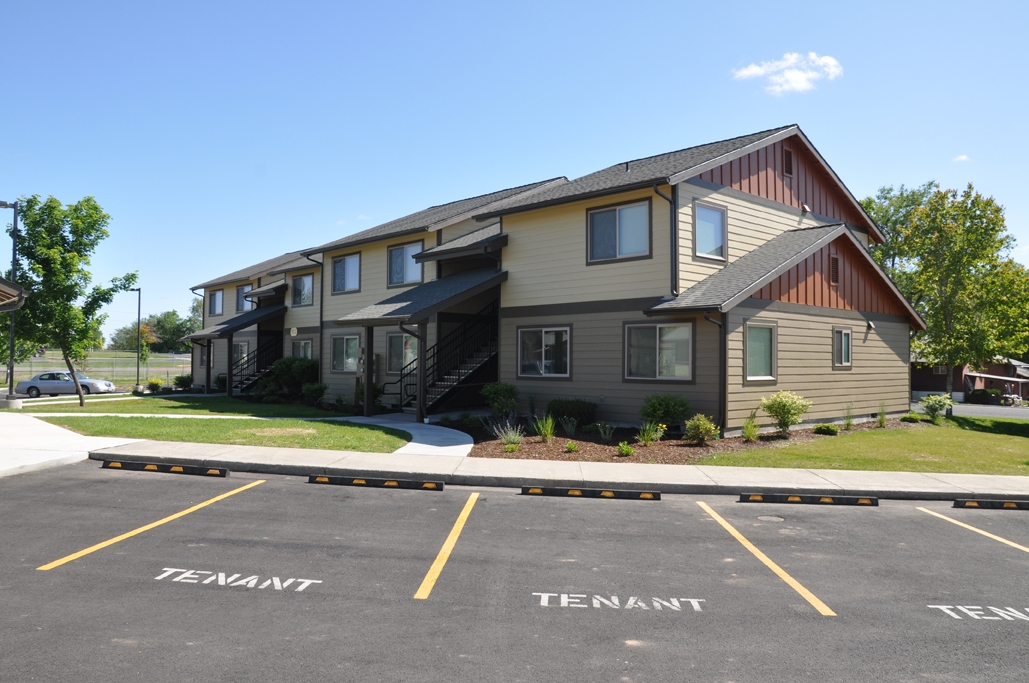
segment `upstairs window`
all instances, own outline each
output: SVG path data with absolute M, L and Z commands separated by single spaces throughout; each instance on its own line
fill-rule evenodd
M 211 292 L 209 296 L 209 315 L 215 316 L 223 314 L 223 290 L 217 290 Z
M 252 302 L 245 298 L 245 294 L 249 292 L 253 289 L 253 286 L 248 284 L 236 288 L 236 312 L 243 312 L 252 310 L 253 306 Z
M 588 253 L 590 262 L 605 261 L 626 258 L 636 258 L 650 256 L 650 202 L 644 202 L 593 211 L 588 212 Z
M 313 305 L 313 274 L 298 276 L 292 278 L 292 306 L 297 307 Z
M 725 260 L 727 255 L 726 246 L 727 237 L 726 220 L 726 212 L 724 208 L 713 205 L 694 202 L 694 255 L 700 257 L 721 260 Z
M 422 242 L 392 247 L 388 249 L 388 286 L 400 286 L 422 281 L 422 264 L 416 262 L 413 257 L 422 251 Z
M 347 256 L 339 257 L 333 260 L 333 293 L 356 291 L 360 289 L 360 254 L 354 254 Z

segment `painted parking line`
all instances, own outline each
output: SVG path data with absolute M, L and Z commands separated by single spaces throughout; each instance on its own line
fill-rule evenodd
M 919 506 L 917 509 L 939 518 L 997 541 L 1023 551 L 1029 553 L 1029 547 L 1024 546 L 990 533 L 986 531 L 928 509 Z
M 705 503 L 697 500 L 697 504 L 759 560 L 791 587 L 814 607 L 822 616 L 838 616 L 829 607 L 764 554 L 729 523 L 719 515 Z
M 264 483 L 267 480 L 258 480 L 249 484 L 215 497 L 177 513 L 92 546 L 39 567 L 36 570 L 46 571 L 60 566 L 139 534 L 167 523 L 234 495 Z
M 414 599 L 424 600 L 428 598 L 452 551 L 455 546 L 470 513 L 480 493 L 471 493 L 462 511 L 459 515 L 451 531 L 415 595 Z

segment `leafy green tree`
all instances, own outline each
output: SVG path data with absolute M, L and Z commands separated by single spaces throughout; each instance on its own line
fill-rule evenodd
M 861 201 L 862 206 L 883 232 L 886 242 L 881 245 L 875 245 L 870 248 L 872 256 L 897 285 L 903 294 L 911 299 L 911 262 L 914 257 L 909 248 L 908 239 L 911 229 L 911 219 L 915 209 L 923 206 L 938 186 L 935 182 L 930 181 L 920 186 L 910 189 L 902 185 L 896 189 L 891 186 L 880 188 L 875 197 L 870 196 Z
M 906 258 L 910 259 L 911 298 L 927 324 L 927 331 L 917 334 L 912 343 L 912 352 L 929 364 L 946 366 L 947 394 L 953 391 L 952 368 L 967 364 L 980 365 L 997 355 L 1019 356 L 1029 347 L 1029 276 L 1024 268 L 1007 257 L 1013 242 L 1006 229 L 1003 210 L 992 198 L 981 196 L 970 183 L 960 195 L 956 190 L 934 191 L 923 205 L 912 210 L 904 239 Z
M 86 197 L 73 205 L 64 205 L 54 197 L 41 198 L 35 195 L 18 200 L 24 227 L 18 239 L 17 258 L 19 262 L 17 282 L 31 292 L 16 318 L 16 337 L 23 342 L 60 349 L 66 365 L 74 380 L 81 407 L 85 402 L 72 361 L 82 361 L 95 345 L 106 316 L 101 310 L 116 294 L 133 286 L 137 277 L 135 272 L 114 278 L 109 286 L 93 285 L 88 266 L 99 243 L 108 236 L 107 226 L 110 219 L 93 197 Z

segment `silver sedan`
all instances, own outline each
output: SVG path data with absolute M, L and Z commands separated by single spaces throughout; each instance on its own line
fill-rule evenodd
M 36 398 L 44 394 L 55 396 L 59 394 L 76 394 L 75 385 L 69 373 L 65 372 L 50 372 L 40 374 L 28 380 L 19 382 L 15 389 L 16 394 L 26 394 L 31 398 Z M 103 380 L 91 379 L 81 373 L 77 373 L 80 385 L 85 396 L 91 393 L 110 393 L 116 390 L 111 382 Z

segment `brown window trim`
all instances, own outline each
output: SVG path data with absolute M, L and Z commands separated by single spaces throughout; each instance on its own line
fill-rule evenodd
M 745 386 L 773 386 L 778 384 L 778 365 L 777 361 L 778 351 L 778 321 L 751 318 L 744 321 L 743 330 L 743 382 Z M 772 368 L 772 376 L 749 378 L 748 367 L 747 331 L 750 326 L 759 327 L 772 327 L 772 356 L 771 360 Z
M 569 323 L 553 323 L 555 324 L 517 325 L 515 330 L 516 344 L 514 357 L 515 363 L 515 376 L 517 380 L 526 381 L 572 381 L 574 376 L 572 338 L 573 340 L 573 325 Z M 520 335 L 523 330 L 552 330 L 555 329 L 566 329 L 568 333 L 568 375 L 521 375 L 520 348 Z
M 314 306 L 315 304 L 315 272 L 313 271 L 309 273 L 302 273 L 290 276 L 290 285 L 291 289 L 290 294 L 290 308 L 300 308 Z M 311 288 L 312 296 L 311 303 L 303 304 L 296 304 L 292 303 L 293 299 L 293 283 L 295 279 L 306 277 L 311 275 Z
M 340 334 L 338 335 L 331 335 L 329 338 L 330 343 L 329 354 L 329 372 L 332 374 L 349 375 L 355 375 L 361 372 L 360 364 L 362 345 L 361 334 Z M 333 367 L 333 352 L 335 339 L 345 339 L 347 338 L 356 338 L 358 345 L 357 363 L 354 370 L 338 370 Z
M 697 317 L 692 317 L 666 322 L 656 322 L 652 320 L 628 321 L 622 321 L 622 383 L 631 383 L 658 384 L 663 385 L 670 384 L 693 385 L 697 384 L 696 360 L 697 344 L 696 332 L 697 328 Z M 691 326 L 691 379 L 652 377 L 654 378 L 636 377 L 628 377 L 628 342 L 627 335 L 629 327 L 643 327 L 682 326 L 687 324 Z
M 416 286 L 425 282 L 425 264 L 421 264 L 421 276 L 419 280 L 395 284 L 390 284 L 390 253 L 393 249 L 406 247 L 413 244 L 417 244 L 421 245 L 421 250 L 424 251 L 424 239 L 389 245 L 386 247 L 386 277 L 387 289 L 403 288 Z
M 386 333 L 386 345 L 384 362 L 385 374 L 390 375 L 401 375 L 406 364 L 399 371 L 389 371 L 389 337 L 411 337 L 417 339 L 415 336 L 408 333 L 398 332 Z M 422 340 L 418 340 L 420 344 Z
M 207 314 L 208 317 L 220 317 L 224 315 L 225 308 L 224 295 L 224 289 L 220 289 L 216 290 L 212 290 L 208 295 Z M 221 293 L 221 304 L 220 311 L 217 313 L 210 312 L 211 302 L 214 300 L 212 295 L 216 293 Z
M 362 290 L 363 272 L 363 265 L 362 252 L 358 251 L 335 256 L 331 258 L 332 268 L 330 272 L 331 283 L 330 288 L 330 296 L 360 293 Z M 353 256 L 358 256 L 358 286 L 356 289 L 344 290 L 335 290 L 335 265 L 337 261 L 347 258 Z
M 316 360 L 315 355 L 314 342 L 314 338 L 302 338 L 290 337 L 290 357 L 303 357 L 301 356 L 293 356 L 292 352 L 294 343 L 307 342 L 311 344 L 311 359 Z
M 692 201 L 692 230 L 691 235 L 693 258 L 717 263 L 728 264 L 729 241 L 728 238 L 728 207 L 702 198 L 694 197 Z M 722 232 L 724 256 L 713 256 L 705 254 L 701 254 L 697 252 L 697 206 L 701 206 L 708 209 L 721 212 L 723 216 L 723 228 Z
M 239 309 L 239 301 L 241 297 L 239 296 L 240 290 L 249 287 L 250 289 L 244 291 L 243 294 L 253 290 L 253 284 L 246 284 L 235 287 L 237 294 L 236 299 L 236 313 L 244 313 L 255 308 L 253 302 L 249 302 L 250 306 L 249 310 L 248 308 Z M 248 302 L 244 297 L 244 307 Z M 223 302 L 223 309 L 224 307 L 224 300 Z
M 853 369 L 854 358 L 853 357 L 854 350 L 853 337 L 853 328 L 849 326 L 834 326 L 832 328 L 832 367 L 834 371 L 849 371 Z M 849 334 L 850 344 L 850 361 L 845 364 L 837 364 L 836 359 L 836 331 L 844 331 Z
M 585 266 L 591 266 L 615 263 L 620 263 L 640 260 L 653 259 L 653 214 L 652 199 L 647 197 L 586 208 L 586 257 Z M 594 260 L 590 258 L 592 251 L 590 224 L 590 214 L 596 212 L 637 204 L 643 204 L 647 204 L 647 230 L 648 252 L 643 254 Z

